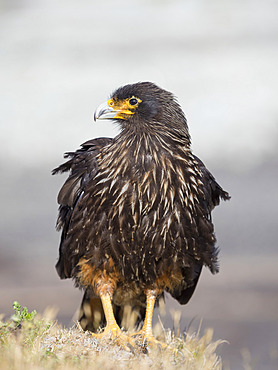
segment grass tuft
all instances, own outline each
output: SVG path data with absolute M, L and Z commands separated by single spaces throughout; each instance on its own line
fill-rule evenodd
M 69 329 L 62 328 L 54 319 L 54 312 L 47 311 L 41 316 L 34 311 L 30 313 L 26 307 L 22 307 L 16 301 L 13 306 L 15 312 L 11 319 L 6 321 L 0 318 L 0 368 L 14 370 L 69 369 L 95 369 L 99 368 L 112 369 L 118 368 L 123 369 L 186 369 L 194 370 L 201 369 L 222 369 L 221 358 L 215 353 L 216 349 L 223 341 L 213 341 L 213 329 L 208 329 L 202 337 L 187 334 L 185 339 L 175 336 L 172 332 L 165 329 L 158 334 L 159 339 L 167 343 L 170 347 L 178 350 L 177 355 L 171 350 L 150 349 L 147 355 L 140 351 L 129 352 L 120 348 L 111 341 L 95 339 L 89 332 L 83 332 L 78 325 Z

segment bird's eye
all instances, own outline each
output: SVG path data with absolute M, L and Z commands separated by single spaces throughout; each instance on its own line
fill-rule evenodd
M 132 98 L 129 100 L 129 104 L 133 106 L 137 104 L 138 102 L 138 100 L 136 98 Z

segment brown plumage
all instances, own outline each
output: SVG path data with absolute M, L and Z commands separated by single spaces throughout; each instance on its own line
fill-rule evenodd
M 186 304 L 193 294 L 204 264 L 215 274 L 218 270 L 216 241 L 211 218 L 211 210 L 219 204 L 220 198 L 226 200 L 230 197 L 218 184 L 202 162 L 190 150 L 190 139 L 186 119 L 179 105 L 171 93 L 160 88 L 148 81 L 122 87 L 115 91 L 105 106 L 101 106 L 95 113 L 95 118 L 117 120 L 121 128 L 120 134 L 113 139 L 101 138 L 88 141 L 80 149 L 73 153 L 67 153 L 68 161 L 53 171 L 53 173 L 69 171 L 69 175 L 58 196 L 60 207 L 57 225 L 62 231 L 59 260 L 56 266 L 60 278 L 73 278 L 77 285 L 85 289 L 82 314 L 83 327 L 95 330 L 99 324 L 105 323 L 105 317 L 97 301 L 97 297 L 107 293 L 116 307 L 116 320 L 121 321 L 124 306 L 128 305 L 138 313 L 139 319 L 143 319 L 148 292 L 153 292 L 156 299 L 167 291 L 182 304 Z M 93 309 L 98 306 L 98 322 Z

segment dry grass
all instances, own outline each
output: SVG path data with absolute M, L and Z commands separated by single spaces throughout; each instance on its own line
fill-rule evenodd
M 0 321 L 0 369 L 28 370 L 53 369 L 114 369 L 118 368 L 125 369 L 191 369 L 222 369 L 221 360 L 215 352 L 217 346 L 224 341 L 212 341 L 213 329 L 208 329 L 203 337 L 197 335 L 187 335 L 185 339 L 177 338 L 169 331 L 162 330 L 158 337 L 169 345 L 169 350 L 150 349 L 146 355 L 139 349 L 132 353 L 120 348 L 112 342 L 96 339 L 88 332 L 84 332 L 79 328 L 63 329 L 51 318 L 49 311 L 41 317 L 35 314 L 24 318 L 18 317 L 8 321 Z M 179 352 L 175 355 L 171 348 L 176 348 Z

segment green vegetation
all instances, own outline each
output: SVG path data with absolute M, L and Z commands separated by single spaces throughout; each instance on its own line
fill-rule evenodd
M 176 337 L 169 331 L 160 331 L 158 335 L 156 327 L 156 336 L 168 344 L 170 348 L 165 350 L 151 349 L 147 355 L 139 350 L 129 352 L 120 348 L 112 342 L 93 338 L 89 332 L 83 332 L 78 326 L 70 329 L 62 329 L 53 318 L 53 314 L 48 310 L 42 317 L 34 311 L 29 313 L 27 307 L 22 307 L 18 302 L 14 302 L 13 307 L 15 312 L 11 319 L 5 321 L 0 317 L 0 369 L 22 370 L 61 369 L 114 369 L 118 368 L 125 369 L 199 369 L 222 369 L 221 360 L 214 351 L 222 341 L 212 341 L 213 330 L 209 328 L 201 339 L 196 335 L 186 335 L 185 339 Z M 176 355 L 172 349 L 178 349 Z

